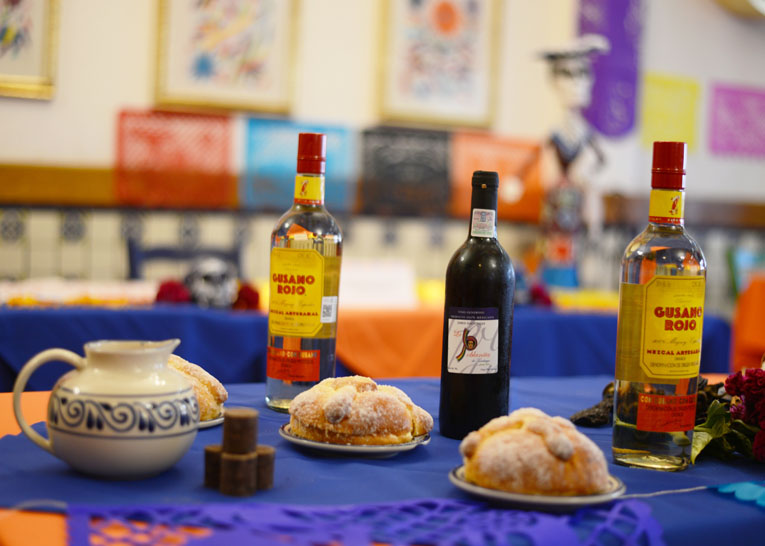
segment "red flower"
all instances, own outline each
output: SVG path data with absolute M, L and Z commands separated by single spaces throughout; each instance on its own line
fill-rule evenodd
M 539 284 L 534 284 L 529 291 L 530 295 L 531 303 L 535 305 L 544 306 L 548 307 L 552 305 L 552 299 L 548 291 L 543 285 Z
M 761 430 L 754 436 L 753 447 L 753 455 L 754 459 L 760 462 L 765 462 L 765 430 Z
M 742 393 L 743 384 L 744 380 L 742 376 L 741 372 L 737 372 L 728 376 L 725 382 L 725 389 L 727 393 L 733 396 L 740 396 Z
M 752 416 L 753 424 L 756 424 L 760 429 L 765 430 L 765 397 L 763 397 L 755 403 L 754 408 L 754 415 Z
M 239 289 L 237 297 L 232 306 L 233 309 L 242 310 L 257 310 L 259 307 L 259 293 L 250 285 L 246 283 L 242 283 Z
M 765 370 L 759 369 L 747 369 L 742 389 L 744 395 L 749 399 L 755 398 L 759 399 L 765 397 Z M 751 400 L 751 402 L 756 402 L 756 400 Z
M 179 303 L 185 303 L 190 302 L 191 298 L 190 294 L 186 286 L 182 282 L 171 280 L 167 281 L 163 281 L 160 285 L 155 300 L 156 302 Z

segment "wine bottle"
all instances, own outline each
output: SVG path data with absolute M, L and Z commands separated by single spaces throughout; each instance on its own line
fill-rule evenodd
M 624 465 L 669 471 L 684 469 L 688 466 L 694 425 L 701 351 L 706 275 L 706 261 L 700 248 L 684 229 L 685 142 L 654 142 L 648 226 L 626 248 L 621 265 L 616 357 L 612 454 L 615 462 Z
M 335 373 L 337 320 L 339 283 L 342 252 L 342 233 L 335 220 L 324 206 L 324 198 L 326 134 L 300 133 L 299 140 L 293 205 L 278 221 L 271 235 L 266 394 L 266 404 L 277 411 L 287 411 L 291 401 L 296 395 Z
M 461 439 L 493 418 L 508 413 L 510 360 L 515 281 L 515 274 L 511 260 L 496 238 L 498 177 L 496 172 L 477 171 L 473 173 L 470 226 L 469 235 L 463 244 L 453 255 L 447 267 L 443 332 L 439 421 L 441 434 L 451 438 Z

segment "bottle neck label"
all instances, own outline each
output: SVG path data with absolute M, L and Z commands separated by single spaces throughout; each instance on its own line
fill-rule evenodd
M 484 209 L 474 208 L 472 211 L 471 226 L 470 235 L 474 237 L 495 238 L 496 236 L 496 211 L 491 209 Z
M 320 175 L 306 175 L 298 174 L 295 179 L 294 200 L 294 204 L 311 205 L 322 205 L 324 202 L 325 188 L 325 177 Z
M 498 353 L 499 313 L 497 308 L 473 308 L 451 307 L 448 310 L 448 336 L 447 345 L 448 355 L 447 368 L 449 373 L 462 374 L 494 374 L 498 372 Z
M 680 225 L 684 225 L 684 192 L 680 191 L 652 189 L 649 202 L 649 221 L 653 223 L 658 223 Z

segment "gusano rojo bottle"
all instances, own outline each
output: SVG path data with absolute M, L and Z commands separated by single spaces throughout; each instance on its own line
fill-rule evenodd
M 325 378 L 334 376 L 336 357 L 335 353 L 340 269 L 342 250 L 342 233 L 335 220 L 324 206 L 326 134 L 300 133 L 299 140 L 293 206 L 279 219 L 271 235 L 266 395 L 267 406 L 278 411 L 286 411 L 295 396 Z
M 508 414 L 510 357 L 515 283 L 515 273 L 510 259 L 496 237 L 498 176 L 495 172 L 477 171 L 473 174 L 470 227 L 468 238 L 452 257 L 447 267 L 443 332 L 439 421 L 441 435 L 459 439 L 495 417 Z
M 649 225 L 627 247 L 622 260 L 617 335 L 613 439 L 612 453 L 615 462 L 626 465 L 669 471 L 682 469 L 688 466 L 694 425 L 701 351 L 705 295 L 706 263 L 701 248 L 684 230 L 685 142 L 655 142 L 653 150 L 652 186 L 649 204 Z

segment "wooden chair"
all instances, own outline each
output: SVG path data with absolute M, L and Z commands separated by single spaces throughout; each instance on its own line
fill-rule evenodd
M 231 248 L 218 248 L 198 246 L 153 246 L 149 247 L 143 246 L 136 238 L 127 238 L 129 273 L 129 279 L 143 279 L 143 268 L 146 262 L 155 261 L 193 261 L 196 257 L 211 256 L 219 258 L 234 265 L 238 276 L 242 278 L 241 259 L 241 246 L 237 244 Z

